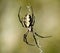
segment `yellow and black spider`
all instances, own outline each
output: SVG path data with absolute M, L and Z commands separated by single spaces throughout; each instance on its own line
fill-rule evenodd
M 28 33 L 31 32 L 33 33 L 33 37 L 38 48 L 39 46 L 36 39 L 35 35 L 41 38 L 47 38 L 52 36 L 50 36 L 44 37 L 36 33 L 33 29 L 33 28 L 35 21 L 35 16 L 34 15 L 32 6 L 27 6 L 28 12 L 27 14 L 26 12 L 25 18 L 24 16 L 23 20 L 21 20 L 20 15 L 21 6 L 19 9 L 18 16 L 19 20 L 23 27 L 27 28 L 27 32 L 24 34 L 23 41 L 27 43 L 26 44 L 34 46 L 33 45 L 33 44 L 28 43 L 27 38 Z M 31 15 L 29 12 L 30 10 L 32 13 Z

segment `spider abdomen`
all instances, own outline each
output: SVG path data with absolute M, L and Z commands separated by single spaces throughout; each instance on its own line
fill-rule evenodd
M 24 18 L 24 25 L 27 29 L 28 28 L 31 26 L 32 26 L 32 21 L 33 23 L 31 15 L 27 14 Z

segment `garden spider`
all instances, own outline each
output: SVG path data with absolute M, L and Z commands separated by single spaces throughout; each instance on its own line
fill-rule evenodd
M 19 9 L 18 16 L 19 20 L 23 27 L 27 28 L 28 31 L 24 34 L 23 41 L 27 43 L 26 44 L 34 46 L 33 44 L 28 43 L 27 38 L 28 33 L 31 32 L 32 32 L 33 36 L 34 39 L 37 46 L 38 48 L 39 46 L 36 39 L 35 35 L 41 38 L 47 38 L 51 36 L 49 36 L 45 37 L 41 36 L 34 31 L 33 28 L 35 21 L 35 17 L 33 11 L 32 6 L 27 6 L 28 12 L 23 19 L 20 18 L 20 14 L 21 6 Z M 31 10 L 32 14 L 29 13 Z

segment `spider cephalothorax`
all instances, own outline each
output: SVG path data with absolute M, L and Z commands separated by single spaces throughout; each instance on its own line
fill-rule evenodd
M 24 35 L 24 39 L 23 37 L 24 42 L 25 42 L 29 45 L 34 45 L 29 43 L 28 44 L 27 38 L 28 32 L 32 32 L 33 33 L 33 37 L 38 48 L 39 46 L 36 39 L 35 35 L 41 38 L 46 38 L 51 36 L 49 36 L 45 37 L 41 36 L 34 31 L 33 28 L 35 22 L 35 18 L 32 7 L 30 6 L 28 6 L 27 9 L 28 9 L 28 13 L 26 14 L 22 20 L 21 21 L 20 14 L 21 6 L 19 9 L 18 16 L 19 20 L 23 27 L 27 28 L 28 30 Z M 30 14 L 29 11 L 33 12 Z

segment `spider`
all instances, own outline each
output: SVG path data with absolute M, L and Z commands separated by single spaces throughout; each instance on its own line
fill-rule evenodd
M 22 20 L 20 17 L 20 13 L 21 7 L 19 8 L 18 17 L 19 20 L 22 25 L 22 27 L 28 28 L 27 29 L 27 31 L 24 35 L 23 40 L 26 44 L 34 46 L 34 45 L 29 43 L 27 40 L 27 36 L 29 32 L 32 32 L 34 40 L 38 48 L 39 46 L 37 42 L 37 40 L 35 36 L 35 35 L 41 38 L 47 38 L 52 36 L 47 36 L 45 37 L 40 35 L 33 30 L 33 28 L 35 21 L 35 16 L 34 15 L 32 6 L 27 6 L 28 12 L 28 14 L 27 12 L 25 16 Z M 32 13 L 30 15 L 30 10 Z

